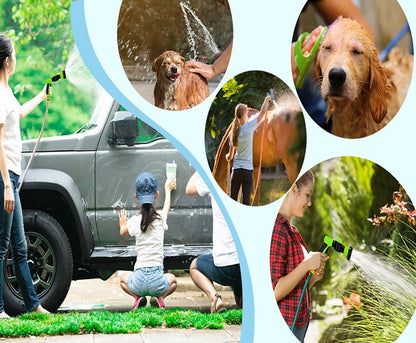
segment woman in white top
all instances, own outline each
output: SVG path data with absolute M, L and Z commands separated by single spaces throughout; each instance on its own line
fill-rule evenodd
M 242 187 L 242 194 L 243 196 L 242 203 L 246 205 L 250 205 L 250 199 L 253 183 L 253 167 L 252 144 L 254 131 L 261 120 L 267 111 L 268 105 L 272 100 L 271 96 L 267 95 L 265 98 L 259 114 L 248 117 L 248 107 L 244 104 L 238 104 L 235 109 L 235 117 L 233 123 L 232 123 L 230 151 L 226 156 L 227 161 L 231 161 L 234 157 L 231 179 L 231 198 L 237 200 L 240 187 Z
M 176 289 L 177 284 L 175 276 L 169 273 L 164 274 L 163 265 L 164 253 L 163 255 L 164 232 L 167 228 L 167 216 L 170 209 L 171 191 L 176 187 L 176 179 L 172 178 L 167 179 L 165 185 L 165 197 L 164 206 L 161 211 L 156 211 L 153 205 L 159 194 L 157 190 L 157 179 L 150 173 L 141 173 L 136 180 L 136 195 L 139 205 L 142 205 L 140 214 L 127 219 L 124 209 L 119 215 L 120 235 L 124 237 L 128 234 L 135 237 L 136 241 L 137 255 L 137 259 L 134 268 L 134 272 L 126 272 L 121 275 L 120 280 L 120 285 L 124 291 L 135 298 L 133 310 L 147 305 L 147 301 L 146 296 L 151 296 L 150 305 L 156 307 L 165 308 L 164 298 L 173 293 Z
M 23 223 L 23 215 L 19 195 L 17 190 L 19 177 L 21 170 L 21 148 L 20 119 L 26 116 L 42 101 L 46 98 L 45 88 L 31 100 L 21 106 L 8 85 L 9 77 L 15 72 L 16 62 L 15 50 L 12 42 L 7 36 L 0 34 L 0 170 L 1 174 L 0 183 L 0 227 L 0 318 L 10 317 L 5 313 L 2 288 L 3 282 L 3 268 L 5 256 L 10 245 L 12 255 L 13 265 L 27 312 L 43 312 L 48 313 L 41 305 L 34 289 L 30 272 L 27 261 L 27 248 Z
M 211 313 L 225 311 L 224 302 L 214 286 L 214 282 L 225 286 L 229 286 L 233 289 L 236 305 L 242 309 L 242 290 L 240 266 L 237 250 L 231 233 L 219 207 L 215 200 L 211 195 L 209 189 L 198 173 L 195 172 L 188 182 L 186 188 L 186 194 L 192 196 L 197 194 L 202 197 L 208 194 L 211 198 L 213 219 L 213 244 L 212 253 L 205 254 L 199 256 L 191 262 L 190 269 L 191 277 L 196 286 L 205 292 L 210 301 L 210 309 Z

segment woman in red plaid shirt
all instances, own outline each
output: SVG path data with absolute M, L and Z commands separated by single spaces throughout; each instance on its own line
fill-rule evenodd
M 302 301 L 294 332 L 295 336 L 303 343 L 309 323 L 310 315 L 310 303 L 309 290 L 315 282 L 321 279 L 326 260 L 328 259 L 327 255 L 319 252 L 308 252 L 307 247 L 298 231 L 290 222 L 293 216 L 302 217 L 307 207 L 311 205 L 311 198 L 314 186 L 314 177 L 312 172 L 308 171 L 291 187 L 281 207 L 276 220 L 271 241 L 270 260 L 271 276 L 275 297 L 280 309 L 282 315 L 289 327 L 292 327 L 294 319 L 303 288 L 309 271 L 315 270 L 316 272 L 311 278 L 308 285 L 308 289 Z

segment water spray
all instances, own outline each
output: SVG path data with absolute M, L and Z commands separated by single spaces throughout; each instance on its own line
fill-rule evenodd
M 340 239 L 335 240 L 325 235 L 324 239 L 324 243 L 318 251 L 322 253 L 326 253 L 331 246 L 335 252 L 342 253 L 344 257 L 348 260 L 352 259 L 351 258 L 353 248 L 349 246 L 344 245 Z M 294 331 L 298 315 L 303 298 L 309 282 L 313 274 L 315 274 L 315 271 L 310 271 L 302 291 L 291 329 L 292 333 Z
M 48 114 L 50 97 L 51 93 L 52 85 L 53 82 L 56 82 L 61 79 L 65 79 L 67 78 L 65 70 L 62 71 L 62 72 L 53 76 L 45 81 L 46 85 L 46 108 L 44 118 L 40 132 L 38 138 L 34 147 L 32 153 L 25 170 L 23 175 L 20 179 L 19 182 L 20 181 L 18 188 L 18 192 L 20 192 L 22 186 L 25 178 L 32 162 L 32 161 L 37 149 L 45 127 Z
M 188 41 L 191 50 L 194 55 L 192 59 L 196 60 L 197 57 L 196 44 L 195 38 L 198 38 L 195 32 L 191 26 L 191 18 L 198 25 L 203 34 L 203 38 L 202 39 L 205 43 L 210 49 L 214 55 L 218 54 L 220 51 L 214 40 L 206 27 L 201 20 L 197 15 L 192 9 L 189 4 L 181 0 L 180 6 L 183 13 L 187 31 Z

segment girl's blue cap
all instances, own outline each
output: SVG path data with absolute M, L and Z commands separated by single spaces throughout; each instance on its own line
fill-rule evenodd
M 145 172 L 139 175 L 136 180 L 136 192 L 138 199 L 140 205 L 145 204 L 153 204 L 154 202 L 158 184 L 156 179 L 153 174 Z

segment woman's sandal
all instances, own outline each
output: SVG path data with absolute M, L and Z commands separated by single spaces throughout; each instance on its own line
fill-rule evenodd
M 0 315 L 0 319 L 11 319 L 11 317 L 5 312 L 1 312 Z
M 214 296 L 214 300 L 211 302 L 210 307 L 211 314 L 214 313 L 220 313 L 227 310 L 223 302 L 222 301 L 222 297 L 217 292 Z M 218 305 L 221 307 L 217 308 L 218 302 L 218 301 L 220 301 L 222 302 Z

